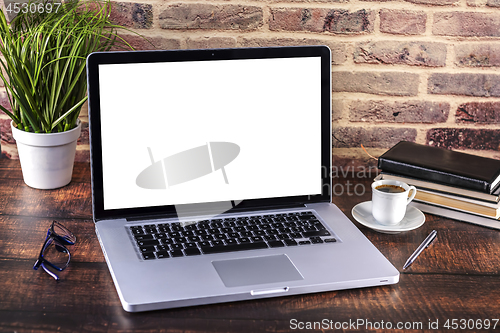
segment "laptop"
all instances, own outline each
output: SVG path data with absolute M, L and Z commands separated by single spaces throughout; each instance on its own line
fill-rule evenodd
M 331 52 L 326 46 L 158 51 L 137 51 L 92 53 L 87 60 L 93 213 L 97 236 L 124 310 L 134 312 L 355 288 L 393 284 L 399 281 L 399 272 L 332 202 L 331 157 Z

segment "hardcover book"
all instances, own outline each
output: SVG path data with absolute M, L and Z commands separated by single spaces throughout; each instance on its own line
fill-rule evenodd
M 422 202 L 466 212 L 487 217 L 496 219 L 500 218 L 500 203 L 495 204 L 469 198 L 461 197 L 449 194 L 446 194 L 429 190 L 418 189 L 415 198 L 415 200 Z
M 402 175 L 424 180 L 482 192 L 491 194 L 500 181 L 500 160 L 493 159 L 435 147 L 428 146 L 405 141 L 401 141 L 385 153 L 378 158 L 378 168 L 385 172 Z
M 430 204 L 419 202 L 412 201 L 409 205 L 410 205 L 422 211 L 423 212 L 457 220 L 474 224 L 495 229 L 500 230 L 500 221 L 496 219 L 480 216 L 459 211 L 442 207 L 437 206 Z
M 418 190 L 423 189 L 423 190 L 427 189 L 443 193 L 447 193 L 467 198 L 471 198 L 488 202 L 494 203 L 498 203 L 500 200 L 500 185 L 491 194 L 447 185 L 439 184 L 437 183 L 409 177 L 382 172 L 374 180 L 386 179 L 400 181 L 415 186 Z

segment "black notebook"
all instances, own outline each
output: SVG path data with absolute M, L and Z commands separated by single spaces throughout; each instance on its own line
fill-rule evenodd
M 411 142 L 401 141 L 381 156 L 378 158 L 378 168 L 386 172 L 454 186 L 469 189 L 486 193 L 492 193 L 500 181 L 500 160 L 493 159 L 449 150 L 441 148 L 422 145 Z

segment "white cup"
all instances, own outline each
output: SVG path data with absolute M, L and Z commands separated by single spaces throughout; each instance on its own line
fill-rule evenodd
M 372 183 L 372 215 L 380 224 L 387 225 L 396 225 L 404 218 L 407 206 L 414 198 L 417 191 L 415 187 L 399 181 L 391 180 L 380 180 Z M 393 192 L 399 187 L 400 192 Z

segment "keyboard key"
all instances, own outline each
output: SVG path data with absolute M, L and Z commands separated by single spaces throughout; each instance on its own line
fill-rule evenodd
M 181 223 L 173 223 L 170 225 L 170 229 L 175 232 L 181 231 L 182 229 L 181 225 L 179 224 Z
M 299 245 L 306 245 L 311 244 L 311 241 L 299 241 Z
M 268 248 L 267 244 L 264 242 L 258 242 L 254 243 L 247 243 L 231 245 L 220 246 L 206 247 L 202 247 L 202 251 L 206 254 L 210 254 L 219 253 L 239 251 L 248 250 L 261 249 Z
M 150 240 L 154 239 L 153 235 L 151 234 L 138 234 L 134 235 L 134 236 L 137 241 Z
M 191 236 L 187 237 L 187 240 L 190 242 L 196 242 L 200 241 L 200 237 L 196 236 Z
M 324 241 L 320 238 L 312 238 L 310 239 L 311 243 L 316 244 L 324 243 L 322 242 Z
M 133 229 L 131 230 L 134 235 L 140 235 L 144 234 L 144 230 L 141 228 L 139 229 Z
M 174 242 L 174 240 L 170 238 L 163 238 L 160 240 L 162 244 L 166 245 L 169 244 L 173 244 Z
M 263 230 L 258 230 L 253 232 L 255 236 L 265 236 L 267 233 Z
M 329 239 L 324 239 L 324 242 L 327 243 L 331 243 L 336 242 L 336 239 L 334 238 L 327 238 Z
M 160 251 L 156 253 L 157 258 L 159 259 L 170 258 L 170 256 L 169 251 Z
M 154 252 L 143 252 L 142 255 L 143 259 L 145 260 L 156 259 Z
M 195 234 L 193 230 L 185 230 L 187 231 L 182 231 L 182 236 L 185 237 L 191 236 L 195 236 Z
M 158 227 L 158 230 L 163 233 L 167 233 L 171 232 L 171 229 L 169 227 L 161 226 L 163 227 Z
M 166 238 L 168 236 L 164 233 L 158 233 L 154 235 L 156 239 Z
M 137 241 L 137 243 L 139 246 L 140 247 L 151 246 L 158 245 L 160 244 L 159 240 L 154 240 L 154 239 L 152 240 L 147 240 Z
M 188 256 L 200 255 L 201 253 L 199 249 L 197 248 L 188 248 L 184 250 L 185 255 Z
M 171 244 L 170 247 L 172 250 L 183 249 L 183 244 Z
M 169 246 L 167 245 L 157 245 L 156 248 L 158 252 L 161 251 L 166 251 L 170 250 Z
M 142 253 L 153 252 L 155 251 L 155 247 L 153 246 L 143 246 L 145 247 L 140 247 L 140 250 Z
M 178 249 L 176 250 L 174 250 L 170 251 L 170 255 L 173 257 L 181 257 L 185 255 L 183 253 L 182 250 Z
M 303 238 L 308 238 L 316 236 L 330 236 L 330 233 L 326 230 L 320 230 L 318 231 L 307 231 L 302 233 L 302 235 L 305 237 Z
M 296 246 L 299 244 L 294 240 L 290 239 L 286 239 L 282 241 L 288 246 Z
M 196 224 L 189 224 L 184 226 L 184 230 L 193 230 L 197 229 Z
M 214 234 L 213 237 L 214 235 L 214 239 L 218 240 L 222 240 L 227 239 L 227 238 L 225 234 Z
M 279 247 L 284 247 L 284 246 L 283 242 L 279 241 L 269 241 L 268 243 L 270 247 L 274 248 Z

